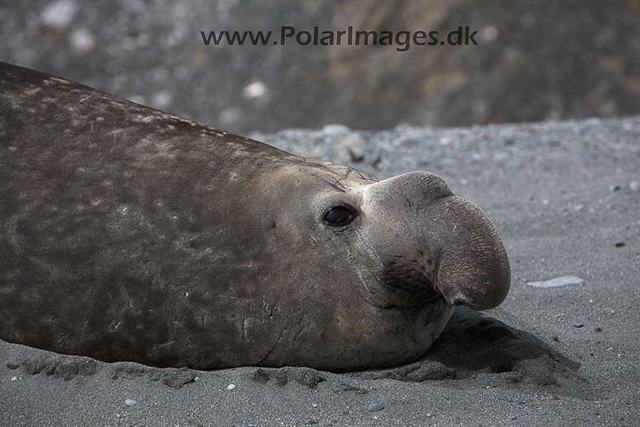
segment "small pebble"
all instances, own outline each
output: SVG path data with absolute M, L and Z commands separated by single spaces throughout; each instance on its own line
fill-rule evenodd
M 316 403 L 312 403 L 312 407 L 315 408 L 319 407 L 318 406 L 318 404 Z
M 372 403 L 374 404 L 369 404 L 367 407 L 367 411 L 372 412 L 376 412 L 380 411 L 384 409 L 384 407 L 382 404 L 378 403 Z
M 249 99 L 260 98 L 267 94 L 267 86 L 263 82 L 258 81 L 251 83 L 244 88 L 242 94 L 244 98 Z
M 168 91 L 160 91 L 152 96 L 150 101 L 153 106 L 157 108 L 165 108 L 171 104 L 173 97 Z
M 596 332 L 602 332 L 602 328 L 601 327 L 597 327 L 593 330 Z
M 621 188 L 621 186 L 619 185 L 613 185 L 615 186 L 611 186 L 610 189 L 611 192 L 616 192 L 620 190 Z
M 40 16 L 42 23 L 48 26 L 56 28 L 65 28 L 72 22 L 78 10 L 78 5 L 72 0 L 57 0 L 59 1 L 52 2 L 44 9 Z
M 340 124 L 326 124 L 322 129 L 323 132 L 328 135 L 336 135 L 348 133 L 351 131 L 350 128 L 344 125 Z
M 515 415 L 511 417 L 511 420 L 517 420 L 518 419 L 517 415 Z
M 136 405 L 138 403 L 134 400 L 130 399 L 126 399 L 125 402 L 126 405 L 132 407 Z
M 640 190 L 640 182 L 638 181 L 632 181 L 629 185 L 630 190 L 635 191 L 636 191 Z
M 230 384 L 227 386 L 227 390 L 232 390 L 236 388 L 236 385 L 234 384 Z
M 615 243 L 615 247 L 624 247 L 626 243 L 623 241 L 619 241 Z
M 365 156 L 365 150 L 366 142 L 358 133 L 352 133 L 344 139 L 339 145 L 339 148 L 346 149 L 348 155 L 350 160 L 354 162 L 360 162 L 364 160 Z
M 92 34 L 87 30 L 83 28 L 74 31 L 71 35 L 70 41 L 74 51 L 80 54 L 86 53 L 95 47 L 95 40 Z
M 11 379 L 11 381 L 16 381 L 17 380 L 17 376 L 13 376 Z
M 581 328 L 585 326 L 586 325 L 582 322 L 576 322 L 572 325 L 577 328 Z
M 361 147 L 349 147 L 347 150 L 351 161 L 356 162 L 362 162 L 364 159 L 364 152 Z

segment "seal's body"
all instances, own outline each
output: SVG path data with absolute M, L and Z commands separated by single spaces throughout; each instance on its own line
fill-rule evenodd
M 352 169 L 326 162 L 304 159 L 262 144 L 107 95 L 76 83 L 12 65 L 0 65 L 0 339 L 69 354 L 87 355 L 106 361 L 129 360 L 157 366 L 184 366 L 206 369 L 251 365 L 272 366 L 297 365 L 337 371 L 395 365 L 422 355 L 446 325 L 455 303 L 478 309 L 493 308 L 505 298 L 511 277 L 506 253 L 489 219 L 473 204 L 452 194 L 445 182 L 431 173 L 413 172 L 379 182 Z

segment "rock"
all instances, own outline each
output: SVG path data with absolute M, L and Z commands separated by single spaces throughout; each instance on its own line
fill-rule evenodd
M 76 53 L 80 54 L 84 54 L 92 50 L 96 46 L 96 42 L 91 32 L 83 28 L 80 28 L 72 33 L 70 41 L 73 48 Z
M 260 81 L 256 81 L 248 85 L 243 89 L 242 94 L 244 98 L 248 99 L 261 98 L 267 94 L 267 88 L 264 83 Z
M 344 125 L 340 124 L 326 124 L 322 129 L 323 133 L 327 135 L 337 135 L 349 133 L 351 131 L 350 128 Z
M 41 15 L 41 22 L 46 26 L 58 28 L 65 28 L 72 22 L 78 10 L 78 6 L 74 1 L 68 0 L 58 0 L 48 5 L 43 11 Z
M 337 149 L 341 151 L 341 157 L 346 157 L 352 162 L 362 162 L 365 157 L 365 150 L 366 142 L 360 135 L 356 133 L 352 133 L 341 142 Z M 347 156 L 343 155 L 344 151 L 346 151 Z
M 374 404 L 369 404 L 367 407 L 367 411 L 372 412 L 376 412 L 381 411 L 385 408 L 384 407 L 382 404 L 378 403 L 372 403 Z
M 125 405 L 132 407 L 136 405 L 138 403 L 134 400 L 130 399 L 125 399 Z
M 352 162 L 362 162 L 364 159 L 364 154 L 363 150 L 356 147 L 352 147 L 348 148 L 348 153 L 350 158 Z

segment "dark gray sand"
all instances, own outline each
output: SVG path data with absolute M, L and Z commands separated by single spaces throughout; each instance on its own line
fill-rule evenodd
M 318 131 L 294 130 L 254 137 L 301 155 L 327 158 L 362 169 L 381 178 L 412 170 L 428 170 L 444 177 L 456 193 L 478 203 L 494 221 L 511 258 L 512 290 L 501 308 L 481 313 L 459 309 L 436 345 L 418 362 L 389 370 L 336 374 L 304 368 L 265 369 L 251 367 L 210 372 L 151 368 L 133 363 L 102 363 L 89 358 L 65 356 L 0 341 L 0 426 L 71 426 L 82 425 L 163 426 L 232 425 L 247 426 L 362 425 L 366 426 L 527 425 L 640 425 L 640 335 L 638 331 L 640 295 L 640 116 L 622 119 L 463 128 L 415 128 L 401 126 L 386 132 L 356 132 L 334 124 Z M 528 284 L 566 276 L 577 277 L 540 286 Z

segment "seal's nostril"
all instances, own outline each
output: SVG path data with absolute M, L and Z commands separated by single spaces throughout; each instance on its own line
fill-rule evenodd
M 432 272 L 428 271 L 423 263 L 414 258 L 404 258 L 399 256 L 389 260 L 384 276 L 384 285 L 389 292 L 389 296 L 394 302 L 394 306 L 407 307 L 420 305 L 442 297 L 441 293 L 437 290 L 433 283 L 434 276 Z

